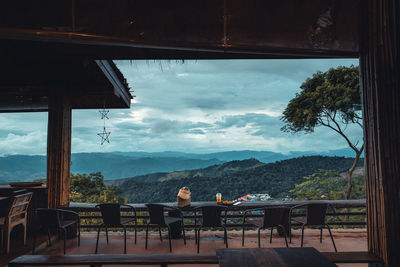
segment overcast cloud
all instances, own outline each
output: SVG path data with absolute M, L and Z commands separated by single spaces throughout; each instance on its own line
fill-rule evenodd
M 284 133 L 279 130 L 283 125 L 280 119 L 282 112 L 291 98 L 300 90 L 300 84 L 318 70 L 325 71 L 332 67 L 357 65 L 359 60 L 350 59 L 317 60 L 231 60 L 209 61 L 185 61 L 184 63 L 172 61 L 116 61 L 118 66 L 127 79 L 136 96 L 129 110 L 111 110 L 105 126 L 111 131 L 110 142 L 101 146 L 98 133 L 102 131 L 103 123 L 97 110 L 73 110 L 72 152 L 146 151 L 151 152 L 168 150 L 199 153 L 234 150 L 267 150 L 285 153 L 292 151 L 324 151 L 348 147 L 342 138 L 328 129 L 319 128 L 312 134 L 294 134 Z M 47 113 L 0 114 L 0 154 L 46 154 Z M 352 140 L 362 140 L 362 131 L 355 126 L 347 129 Z

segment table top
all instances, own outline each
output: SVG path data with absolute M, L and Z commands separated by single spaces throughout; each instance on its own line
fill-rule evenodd
M 329 260 L 314 248 L 309 247 L 307 248 L 263 248 L 223 249 L 217 249 L 217 255 L 219 259 L 220 267 L 228 267 L 232 266 L 239 267 L 259 267 L 263 266 L 280 267 L 321 267 L 319 266 L 333 267 L 338 266 Z
M 319 203 L 326 203 L 338 208 L 363 207 L 367 204 L 365 199 L 361 199 L 359 200 L 329 200 L 321 201 L 323 200 L 313 201 L 264 201 L 242 202 L 236 205 L 231 205 L 227 206 L 231 211 L 240 210 L 244 210 L 252 208 L 283 206 L 291 207 L 296 205 L 316 202 Z M 93 203 L 81 203 L 71 202 L 69 209 L 81 211 L 92 211 L 97 204 Z M 195 208 L 207 205 L 216 205 L 216 201 L 204 201 L 200 202 L 192 202 L 190 206 L 184 208 L 184 210 L 191 210 Z M 145 203 L 131 203 L 127 204 L 137 209 L 138 211 L 143 210 L 147 210 Z M 173 207 L 177 207 L 177 202 L 168 202 L 166 203 L 158 203 Z

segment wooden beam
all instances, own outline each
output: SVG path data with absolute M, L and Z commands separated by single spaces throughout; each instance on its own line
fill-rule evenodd
M 71 130 L 72 110 L 70 101 L 66 94 L 61 92 L 57 92 L 49 97 L 48 118 L 47 161 L 47 177 L 48 199 L 48 208 L 54 208 L 68 206 L 69 204 L 70 169 L 71 157 Z
M 130 101 L 132 97 L 127 89 L 128 85 L 127 87 L 126 81 L 121 81 L 121 79 L 116 73 L 111 65 L 111 64 L 115 64 L 106 60 L 95 60 L 95 62 L 104 74 L 114 88 L 114 95 L 122 99 L 129 108 L 130 106 Z
M 400 14 L 400 3 L 396 0 L 368 0 L 363 3 L 361 28 L 360 59 L 360 65 L 361 83 L 363 95 L 363 105 L 365 149 L 365 164 L 367 200 L 368 244 L 369 251 L 383 258 L 386 266 L 400 266 L 400 229 L 399 225 L 400 219 L 400 108 Z

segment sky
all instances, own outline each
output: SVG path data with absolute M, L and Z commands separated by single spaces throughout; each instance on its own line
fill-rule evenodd
M 136 97 L 132 101 L 130 109 L 111 109 L 105 122 L 107 130 L 111 132 L 109 137 L 110 143 L 100 144 L 101 139 L 97 134 L 103 131 L 103 121 L 98 110 L 74 110 L 72 122 L 72 153 L 85 152 L 139 151 L 149 152 L 174 151 L 201 153 L 236 150 L 259 150 L 286 153 L 290 151 L 325 151 L 347 147 L 345 140 L 328 128 L 318 127 L 313 134 L 298 133 L 294 134 L 282 132 L 283 123 L 280 119 L 287 104 L 300 90 L 300 85 L 317 70 L 325 71 L 332 67 L 358 65 L 358 59 L 313 59 L 293 60 L 216 60 L 178 61 L 116 61 L 117 65 L 125 76 Z M 13 154 L 46 154 L 47 113 L 0 113 L 0 155 Z M 347 133 L 352 140 L 362 140 L 362 131 L 360 127 L 347 127 Z

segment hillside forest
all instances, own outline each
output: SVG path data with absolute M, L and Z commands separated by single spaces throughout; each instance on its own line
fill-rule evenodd
M 195 170 L 164 173 L 158 173 L 121 179 L 113 183 L 106 181 L 101 173 L 81 174 L 71 174 L 71 202 L 103 203 L 108 202 L 143 203 L 154 202 L 174 202 L 179 189 L 184 186 L 188 186 L 192 193 L 192 201 L 211 201 L 215 199 L 215 193 L 220 192 L 225 200 L 233 200 L 250 193 L 267 193 L 275 199 L 345 199 L 346 176 L 342 173 L 353 163 L 353 158 L 314 156 L 308 156 L 269 163 L 265 164 L 255 159 L 239 160 L 229 162 Z M 354 176 L 354 188 L 350 199 L 365 198 L 364 176 L 360 173 Z M 359 170 L 363 163 L 362 159 L 359 164 Z

